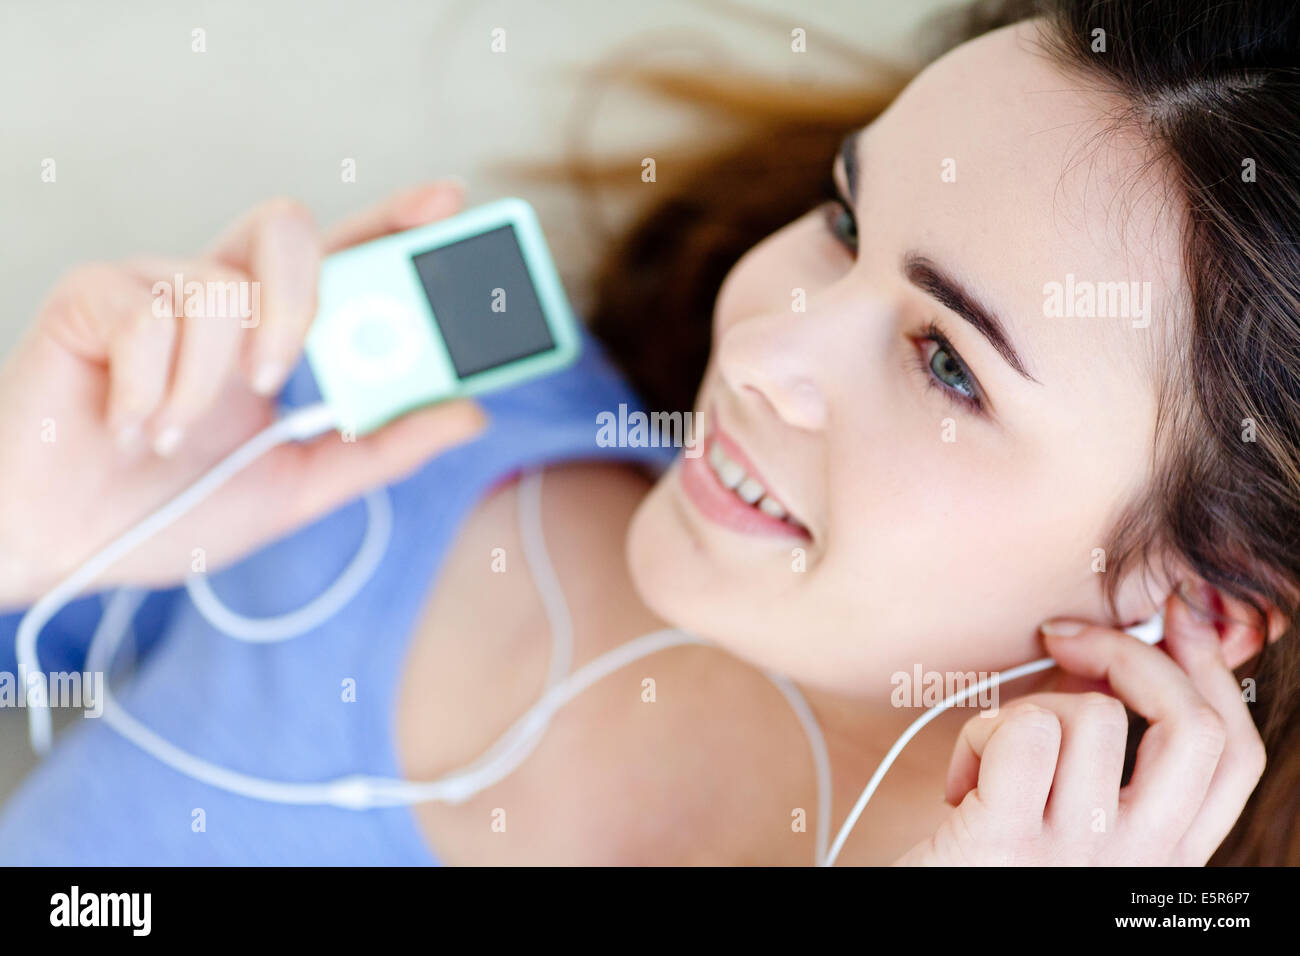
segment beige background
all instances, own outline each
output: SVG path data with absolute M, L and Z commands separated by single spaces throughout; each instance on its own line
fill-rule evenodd
M 640 0 L 352 0 L 103 3 L 96 0 L 10 0 L 0 6 L 0 102 L 5 144 L 0 153 L 0 302 L 0 354 L 7 352 L 58 275 L 77 263 L 141 253 L 192 254 L 241 211 L 265 198 L 284 194 L 304 200 L 325 223 L 408 185 L 451 174 L 468 180 L 470 204 L 518 191 L 535 203 L 576 303 L 582 307 L 582 277 L 595 250 L 575 226 L 570 198 L 559 192 L 522 191 L 487 168 L 504 160 L 560 158 L 576 129 L 588 129 L 590 142 L 653 156 L 658 145 L 715 132 L 678 113 L 614 91 L 590 113 L 582 71 L 612 60 L 697 64 L 703 70 L 733 64 L 796 80 L 852 83 L 858 75 L 829 41 L 855 44 L 901 66 L 915 61 L 916 25 L 945 4 L 932 0 Z M 25 711 L 0 712 L 0 795 L 11 789 L 32 763 L 25 743 Z M 789 33 L 798 26 L 807 32 L 807 53 L 792 54 Z M 341 183 L 341 162 L 356 159 L 357 182 Z M 492 30 L 505 29 L 506 53 L 490 52 Z M 193 30 L 205 30 L 206 53 L 191 52 Z M 54 159 L 57 181 L 41 182 L 42 163 Z

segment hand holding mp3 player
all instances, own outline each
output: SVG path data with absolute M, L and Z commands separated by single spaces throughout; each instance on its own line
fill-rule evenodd
M 40 455 L 32 491 L 78 515 L 86 510 L 122 523 L 102 489 L 130 486 L 123 501 L 129 522 L 103 542 L 75 523 L 62 540 L 89 544 L 88 554 L 71 547 L 70 568 L 53 567 L 25 580 L 40 596 L 22 616 L 14 643 L 20 670 L 40 672 L 39 635 L 58 611 L 93 584 L 127 583 L 133 573 L 106 582 L 106 576 L 132 558 L 163 567 L 166 579 L 185 573 L 194 541 L 204 541 L 205 562 L 216 566 L 262 540 L 327 510 L 330 495 L 305 487 L 308 480 L 343 486 L 326 466 L 331 457 L 363 474 L 380 442 L 319 441 L 332 428 L 367 434 L 404 413 L 455 396 L 476 394 L 561 368 L 578 355 L 580 337 L 531 208 L 519 200 L 503 200 L 446 221 L 379 238 L 338 253 L 321 264 L 317 315 L 305 347 L 323 399 L 267 420 L 268 404 L 239 389 L 251 414 L 237 430 L 245 439 L 235 447 L 216 443 L 217 461 L 200 449 L 198 473 L 187 472 L 179 493 L 172 476 L 168 495 L 152 503 L 146 495 L 153 467 L 124 468 L 126 475 L 95 474 L 65 497 L 52 499 L 38 479 L 60 464 Z M 312 295 L 305 280 L 315 274 L 316 245 L 300 218 L 280 205 L 266 217 L 280 225 L 243 236 L 223 259 L 208 265 L 224 289 L 241 281 L 229 278 L 233 253 L 243 252 L 253 277 L 243 288 L 256 289 L 270 277 L 271 315 L 263 317 L 257 305 L 235 317 L 227 308 L 194 314 L 189 303 L 203 300 L 204 282 L 177 275 L 169 302 L 159 303 L 160 280 L 154 281 L 148 315 L 176 323 L 163 329 L 139 321 L 139 303 L 121 304 L 147 265 L 109 279 L 96 272 L 102 314 L 86 319 L 85 290 L 67 295 L 48 320 L 63 337 L 86 336 L 85 325 L 115 326 L 115 340 L 98 337 L 111 371 L 108 393 L 142 372 L 166 379 L 185 377 L 191 404 L 196 380 L 228 388 L 240 345 L 266 346 L 262 319 L 274 320 L 272 341 L 281 346 Z M 287 616 L 246 631 L 250 640 L 283 640 L 313 626 L 309 622 L 355 593 L 356 579 L 346 571 L 325 594 Z M 39 342 L 4 378 L 18 380 L 16 399 L 31 402 L 22 382 L 42 365 L 68 365 Z M 52 529 L 43 525 L 36 537 L 13 525 L 14 509 L 0 510 L 0 543 L 19 556 Z M 50 709 L 34 701 L 28 712 L 30 741 L 39 754 L 52 744 Z M 232 480 L 289 446 L 316 440 L 316 447 L 279 455 L 283 463 L 261 481 L 245 477 L 241 501 Z M 174 423 L 154 436 L 154 452 L 166 459 L 179 449 L 183 437 Z M 153 332 L 151 363 L 126 365 L 121 353 Z M 240 505 L 277 498 L 279 521 L 262 523 Z M 183 334 L 175 374 L 161 332 Z M 252 382 L 257 392 L 272 392 L 262 355 Z M 196 512 L 209 526 L 201 537 L 182 520 Z M 95 358 L 85 342 L 70 347 L 71 358 Z M 368 497 L 369 514 L 382 513 L 381 494 Z M 75 431 L 73 444 L 84 448 L 86 436 Z M 132 498 L 153 506 L 142 515 Z
M 532 208 L 521 199 L 501 199 L 437 223 L 385 237 L 335 254 L 322 263 L 318 313 L 306 343 L 307 358 L 323 397 L 340 427 L 363 435 L 411 409 L 452 397 L 479 394 L 557 370 L 575 360 L 581 345 L 576 324 Z
M 51 291 L 26 335 L 6 357 L 0 372 L 0 402 L 11 412 L 0 420 L 0 443 L 15 450 L 0 481 L 0 608 L 27 605 L 129 525 L 205 473 L 218 460 L 274 420 L 274 397 L 286 373 L 298 362 L 317 311 L 318 277 L 325 261 L 451 217 L 461 209 L 461 189 L 453 183 L 435 183 L 401 193 L 320 233 L 301 205 L 275 199 L 249 210 L 200 254 L 183 257 L 160 255 L 73 268 Z M 196 542 L 203 542 L 209 568 L 217 568 L 380 485 L 397 479 L 425 460 L 481 431 L 485 417 L 473 401 L 451 401 L 407 414 L 348 443 L 329 433 L 306 443 L 272 448 L 194 508 L 102 572 L 99 585 L 169 586 L 184 580 Z M 261 289 L 261 316 L 254 328 L 234 318 L 154 312 L 157 282 L 174 283 L 178 276 L 203 287 L 241 283 Z M 508 319 L 519 300 L 507 292 L 505 314 L 486 312 L 491 319 Z M 486 376 L 465 384 L 491 385 Z

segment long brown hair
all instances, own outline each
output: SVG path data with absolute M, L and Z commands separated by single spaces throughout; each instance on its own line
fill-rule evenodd
M 1292 5 L 1251 0 L 1003 0 L 979 3 L 935 25 L 933 53 L 992 29 L 1040 14 L 1047 21 L 1043 47 L 1067 67 L 1122 95 L 1131 108 L 1115 122 L 1135 124 L 1154 147 L 1182 198 L 1184 264 L 1191 305 L 1161 374 L 1155 477 L 1137 500 L 1128 503 L 1110 541 L 1107 593 L 1111 599 L 1122 568 L 1139 566 L 1156 553 L 1175 553 L 1209 583 L 1258 610 L 1275 605 L 1291 623 L 1286 633 L 1238 672 L 1257 681 L 1253 715 L 1267 746 L 1268 768 L 1236 826 L 1211 862 L 1221 864 L 1297 864 L 1300 860 L 1300 579 L 1300 74 L 1300 14 Z M 789 84 L 746 75 L 712 80 L 668 70 L 629 69 L 614 78 L 740 121 L 745 131 L 728 145 L 658 163 L 674 171 L 675 186 L 656 185 L 654 202 L 608 250 L 595 276 L 590 325 L 651 408 L 689 409 L 707 362 L 713 304 L 724 275 L 745 251 L 829 195 L 831 157 L 844 134 L 874 119 L 905 81 L 864 57 L 860 88 L 792 91 Z M 619 184 L 640 188 L 641 157 L 610 157 L 594 163 L 578 155 L 562 165 L 589 197 Z M 1105 53 L 1095 50 L 1098 29 L 1105 32 Z

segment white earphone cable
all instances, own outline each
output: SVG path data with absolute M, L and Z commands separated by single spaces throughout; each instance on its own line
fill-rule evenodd
M 545 687 L 552 687 L 571 670 L 573 651 L 573 630 L 570 612 L 547 549 L 542 523 L 541 504 L 542 472 L 537 470 L 525 474 L 520 480 L 517 492 L 517 511 L 523 551 L 545 611 L 552 634 L 552 653 Z
M 887 772 L 905 747 L 923 727 L 953 706 L 994 686 L 1054 667 L 1056 662 L 1052 658 L 1047 657 L 992 675 L 969 688 L 953 694 L 917 718 L 894 743 L 878 766 L 847 817 L 822 865 L 833 866 L 850 833 Z
M 646 634 L 615 648 L 566 676 L 572 657 L 572 623 L 568 605 L 550 559 L 541 522 L 541 471 L 525 474 L 519 486 L 518 513 L 526 557 L 552 631 L 552 657 L 546 692 L 474 762 L 428 782 L 358 774 L 319 783 L 274 781 L 243 774 L 212 763 L 177 747 L 127 712 L 114 698 L 107 677 L 103 686 L 103 715 L 106 723 L 133 744 L 184 775 L 235 794 L 264 801 L 299 805 L 322 804 L 357 810 L 433 801 L 459 803 L 508 776 L 535 750 L 556 711 L 597 682 L 638 659 L 673 646 L 706 643 L 691 634 L 671 629 Z M 387 540 L 391 525 L 376 532 L 368 528 L 366 542 L 342 578 L 305 609 L 265 621 L 234 615 L 209 591 L 204 592 L 204 615 L 222 632 L 233 619 L 244 640 L 284 640 L 300 632 L 289 630 L 287 621 L 310 622 L 328 602 L 336 608 L 344 603 L 336 595 L 353 596 L 359 588 L 353 569 L 376 566 L 377 559 L 366 558 L 371 540 Z M 814 758 L 818 788 L 817 861 L 824 859 L 829 832 L 830 769 L 825 740 L 803 696 L 788 678 L 767 674 L 791 705 L 809 739 Z M 146 592 L 124 588 L 112 594 L 91 642 L 86 664 L 107 674 L 119 645 Z
M 330 805 L 358 809 L 433 801 L 460 802 L 511 774 L 536 747 L 556 711 L 600 679 L 638 659 L 676 645 L 708 643 L 672 628 L 647 634 L 612 649 L 569 675 L 573 651 L 572 618 L 548 554 L 541 522 L 541 471 L 523 477 L 517 496 L 524 555 L 537 586 L 552 633 L 552 655 L 544 694 L 474 762 L 432 781 L 414 781 L 357 774 L 321 783 L 295 783 L 267 780 L 231 771 L 181 750 L 135 719 L 117 704 L 105 678 L 102 703 L 105 720 L 124 737 L 169 766 L 194 779 L 239 795 L 277 803 Z M 48 702 L 31 694 L 27 676 L 40 672 L 37 643 L 41 630 L 59 611 L 124 555 L 190 510 L 250 463 L 281 443 L 317 436 L 335 426 L 335 416 L 323 402 L 286 414 L 240 446 L 189 487 L 100 550 L 34 604 L 20 621 L 15 643 L 21 682 L 28 690 L 29 734 L 34 750 L 46 753 L 52 736 Z M 345 571 L 321 596 L 294 612 L 260 620 L 237 614 L 220 602 L 206 580 L 191 578 L 186 586 L 199 611 L 215 628 L 237 639 L 262 643 L 286 640 L 319 625 L 355 596 L 378 567 L 392 533 L 392 508 L 387 494 L 382 488 L 367 496 L 368 524 L 363 543 Z M 833 866 L 858 818 L 902 750 L 924 726 L 953 706 L 993 686 L 1053 667 L 1052 658 L 1042 658 L 990 677 L 951 696 L 915 720 L 886 753 L 827 851 L 832 780 L 829 759 L 821 729 L 797 686 L 781 675 L 766 673 L 794 709 L 812 747 L 818 788 L 817 865 Z M 87 654 L 87 666 L 106 672 L 145 593 L 123 588 L 108 603 Z M 1149 643 L 1159 641 L 1162 623 L 1160 615 L 1128 632 Z
M 350 563 L 328 589 L 306 605 L 288 613 L 262 618 L 246 616 L 233 611 L 217 597 L 206 574 L 191 574 L 186 581 L 186 589 L 197 610 L 216 629 L 235 639 L 252 643 L 272 643 L 290 639 L 316 628 L 349 602 L 375 573 L 386 552 L 392 533 L 394 511 L 386 488 L 377 488 L 363 497 L 367 512 L 367 527 L 362 543 Z
M 174 745 L 125 711 L 116 700 L 106 679 L 103 688 L 103 715 L 107 723 L 133 744 L 184 775 L 229 792 L 264 801 L 302 805 L 323 804 L 358 810 L 439 800 L 453 803 L 462 801 L 512 773 L 535 748 L 555 711 L 594 683 L 638 658 L 674 645 L 702 642 L 683 632 L 665 630 L 637 638 L 590 662 L 566 680 L 558 681 L 479 758 L 467 766 L 430 781 L 413 781 L 367 775 L 353 775 L 321 783 L 278 782 L 239 773 L 199 758 Z M 572 635 L 568 608 L 550 562 L 540 524 L 540 474 L 527 474 L 521 483 L 519 503 L 521 527 L 553 636 L 552 680 L 557 672 L 554 662 L 571 658 Z M 144 592 L 122 589 L 113 595 L 94 634 L 86 659 L 107 673 L 129 621 L 144 599 Z M 223 606 L 215 617 L 221 622 L 225 611 Z
M 784 696 L 799 720 L 807 738 L 813 755 L 818 799 L 815 850 L 815 865 L 821 865 L 827 857 L 831 819 L 832 779 L 828 749 L 820 727 L 806 700 L 795 684 L 783 675 L 767 672 L 768 677 Z
M 37 644 L 40 633 L 51 619 L 117 561 L 200 503 L 238 472 L 270 450 L 290 440 L 304 440 L 329 430 L 335 423 L 334 414 L 323 402 L 295 410 L 276 420 L 236 449 L 186 489 L 97 552 L 35 603 L 20 620 L 15 640 L 19 677 L 28 696 L 29 739 L 34 750 L 41 755 L 47 752 L 51 742 L 51 719 L 47 700 L 30 693 L 29 676 L 41 673 Z

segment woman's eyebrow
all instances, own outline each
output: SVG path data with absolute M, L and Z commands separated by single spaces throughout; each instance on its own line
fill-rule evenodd
M 904 274 L 913 285 L 968 322 L 981 334 L 1019 375 L 1041 385 L 1029 372 L 1010 339 L 1005 326 L 997 316 L 983 306 L 959 283 L 926 257 L 913 250 L 904 255 L 903 268 Z
M 915 251 L 910 251 L 904 256 L 903 271 L 911 283 L 972 325 L 994 348 L 1018 374 L 1030 381 L 1041 384 L 1029 371 L 1012 343 L 1004 323 L 990 310 L 986 308 L 956 280 L 945 272 L 929 258 Z M 839 151 L 839 157 L 843 167 L 850 205 L 856 204 L 859 170 L 858 144 L 862 129 L 856 129 L 849 132 L 842 140 Z

